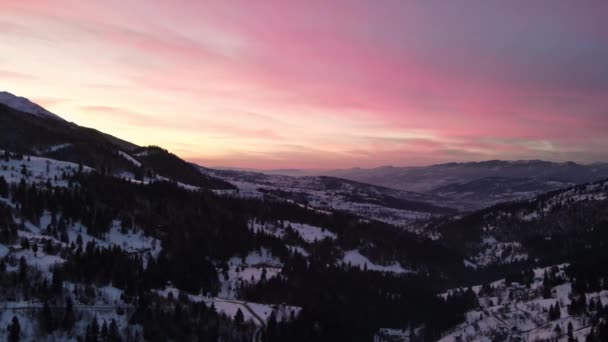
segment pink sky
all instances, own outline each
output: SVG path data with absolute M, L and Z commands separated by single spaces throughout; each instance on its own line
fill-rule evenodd
M 150 1 L 0 0 L 0 88 L 33 100 L 70 121 L 98 129 L 141 145 L 158 144 L 185 158 L 210 166 L 233 166 L 255 168 L 326 168 L 391 165 L 417 165 L 443 162 L 494 159 L 540 159 L 587 162 L 608 160 L 608 2 L 602 1 L 432 1 L 368 0 L 254 1 Z

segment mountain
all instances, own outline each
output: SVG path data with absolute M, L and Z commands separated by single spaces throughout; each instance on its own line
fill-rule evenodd
M 0 335 L 0 340 L 97 341 L 297 341 L 492 341 L 573 340 L 604 341 L 608 336 L 608 179 L 574 186 L 585 177 L 563 181 L 538 171 L 543 177 L 508 177 L 488 176 L 448 183 L 420 193 L 327 176 L 285 176 L 230 170 L 216 170 L 193 165 L 157 145 L 142 147 L 76 124 L 31 114 L 0 104 Z M 511 168 L 506 161 L 442 166 L 438 169 Z M 453 210 L 480 200 L 476 194 L 501 202 L 480 210 L 460 211 Z
M 190 185 L 208 188 L 233 188 L 228 183 L 202 174 L 195 167 L 162 149 L 151 147 L 142 147 L 90 128 L 82 127 L 64 120 L 23 98 L 5 95 L 11 104 L 23 104 L 12 106 L 0 104 L 0 149 L 31 155 L 72 162 L 89 166 L 103 172 L 142 181 L 149 181 L 162 177 Z M 34 108 L 34 114 L 16 109 L 14 107 L 28 110 Z M 140 157 L 134 156 L 136 152 L 140 153 Z M 149 155 L 141 152 L 150 151 Z
M 366 219 L 374 219 L 407 228 L 412 222 L 421 220 L 425 221 L 432 217 L 456 213 L 456 209 L 450 207 L 453 203 L 438 196 L 422 194 L 367 184 L 334 177 L 320 176 L 304 176 L 300 177 L 231 170 L 215 170 L 201 167 L 202 172 L 229 182 L 238 188 L 243 195 L 258 197 L 265 195 L 287 200 L 319 210 L 339 210 L 358 215 Z
M 442 335 L 441 342 L 499 340 L 538 341 L 605 341 L 608 337 L 608 270 L 605 266 L 608 261 L 608 179 L 543 194 L 529 200 L 499 205 L 462 217 L 458 217 L 438 224 L 434 227 L 447 245 L 456 246 L 466 254 L 466 266 L 488 276 L 494 272 L 494 277 L 486 278 L 474 286 L 451 289 L 438 296 L 445 298 L 455 294 L 469 296 L 477 305 L 465 314 L 463 322 Z
M 48 119 L 59 120 L 64 120 L 57 115 L 48 111 L 40 106 L 32 102 L 28 99 L 23 97 L 19 97 L 8 92 L 0 91 L 0 104 L 4 105 L 19 111 L 42 118 Z
M 599 180 L 608 177 L 608 164 L 602 163 L 583 165 L 571 162 L 561 163 L 534 160 L 528 161 L 507 161 L 491 160 L 493 161 L 439 164 L 426 167 L 383 167 L 372 169 L 353 169 L 329 171 L 323 174 L 396 189 L 419 192 L 449 198 L 455 201 L 460 201 L 464 208 L 469 210 L 483 208 L 502 201 L 507 201 L 525 198 L 547 191 L 559 189 L 569 185 L 578 184 Z
M 467 272 L 462 256 L 438 243 L 368 216 L 365 211 L 389 210 L 426 219 L 455 211 L 426 202 L 434 197 L 328 177 L 288 178 L 225 172 L 195 166 L 157 146 L 142 147 L 76 124 L 27 113 L 0 103 L 0 287 L 1 323 L 0 340 L 18 337 L 25 340 L 93 340 L 99 333 L 113 340 L 163 340 L 284 341 L 338 340 L 367 341 L 384 324 L 419 324 L 433 320 L 433 335 L 446 328 L 466 307 L 455 307 L 451 301 L 436 301 L 435 292 L 445 288 L 445 281 Z
M 516 178 L 494 177 L 486 177 L 462 183 L 453 183 L 437 187 L 427 193 L 456 201 L 466 208 L 481 208 L 504 202 L 515 201 L 534 197 L 538 194 L 575 185 L 575 183 L 555 180 L 549 180 L 534 178 Z
M 545 193 L 528 200 L 499 204 L 486 209 L 431 225 L 430 229 L 435 231 L 444 242 L 462 250 L 469 258 L 470 264 L 475 267 L 516 262 L 535 264 L 559 263 L 574 260 L 596 249 L 601 251 L 607 243 L 608 203 L 608 180 L 596 182 Z

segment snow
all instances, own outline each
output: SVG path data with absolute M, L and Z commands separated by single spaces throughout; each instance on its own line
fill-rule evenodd
M 336 234 L 324 228 L 302 223 L 297 223 L 288 221 L 263 223 L 259 223 L 255 221 L 250 221 L 248 226 L 250 230 L 281 238 L 285 235 L 287 230 L 291 229 L 304 241 L 308 243 L 313 243 L 327 239 L 335 240 L 338 236 Z
M 123 290 L 116 288 L 112 286 L 105 286 L 98 289 L 100 293 L 103 300 L 103 302 L 113 304 L 124 304 L 124 303 L 121 299 L 122 293 L 123 295 Z
M 0 91 L 0 103 L 17 110 L 36 116 L 42 118 L 58 120 L 64 121 L 57 115 L 50 112 L 26 98 L 17 96 L 8 92 Z
M 89 235 L 85 226 L 78 222 L 68 227 L 67 232 L 69 241 L 76 243 L 79 234 L 83 242 L 83 247 L 92 241 L 98 246 L 105 247 L 109 247 L 116 245 L 125 251 L 142 255 L 145 263 L 151 258 L 157 258 L 162 249 L 160 240 L 154 238 L 146 235 L 140 229 L 127 229 L 123 232 L 120 221 L 113 219 L 112 226 L 102 239 Z M 31 241 L 37 241 L 50 240 L 55 245 L 66 247 L 66 244 L 49 235 L 45 235 L 48 226 L 51 220 L 51 214 L 46 210 L 40 218 L 40 224 L 36 225 L 28 221 L 24 221 L 25 230 L 22 229 L 18 231 L 19 238 L 26 238 Z M 43 265 L 49 262 L 54 263 L 63 261 L 55 260 L 49 260 L 45 261 L 32 261 L 37 265 Z M 38 255 L 41 255 L 42 246 L 40 246 Z M 13 255 L 19 255 L 19 253 L 13 253 Z M 15 247 L 20 248 L 20 244 Z
M 26 341 L 35 341 L 36 337 L 34 335 L 37 319 L 30 311 L 22 310 L 18 310 L 4 309 L 0 311 L 0 340 L 8 341 L 8 332 L 6 328 L 11 323 L 13 316 L 18 318 L 22 333 L 21 340 Z
M 295 318 L 302 309 L 294 306 L 280 305 L 264 304 L 232 299 L 228 299 L 198 295 L 186 294 L 190 301 L 197 302 L 203 302 L 209 307 L 214 307 L 217 312 L 233 319 L 239 309 L 243 314 L 245 321 L 249 321 L 259 326 L 265 325 L 274 310 L 278 321 L 289 320 L 293 314 Z M 180 291 L 173 287 L 166 287 L 165 289 L 155 291 L 158 295 L 167 298 L 171 292 L 173 298 L 178 298 Z
M 478 266 L 474 263 L 470 262 L 470 261 L 465 259 L 463 262 L 465 267 L 476 269 L 477 267 Z
M 499 242 L 493 237 L 484 237 L 482 245 L 482 250 L 476 255 L 465 261 L 465 264 L 469 267 L 475 268 L 479 266 L 485 266 L 493 264 L 506 264 L 528 260 L 528 255 L 523 250 L 521 243 L 517 242 Z
M 404 269 L 398 262 L 392 264 L 387 266 L 379 265 L 371 262 L 368 258 L 363 255 L 357 250 L 352 250 L 344 253 L 344 258 L 343 256 L 342 262 L 347 265 L 357 266 L 362 269 L 366 269 L 369 271 L 373 271 L 395 273 L 412 273 L 413 271 Z
M 62 143 L 64 144 L 60 144 L 49 146 L 42 150 L 39 150 L 40 153 L 46 153 L 55 152 L 69 147 L 73 145 L 70 143 Z
M 15 251 L 10 254 L 18 260 L 22 257 L 24 258 L 28 266 L 34 267 L 39 270 L 48 278 L 52 277 L 51 276 L 52 267 L 65 262 L 64 258 L 54 255 L 48 255 L 43 252 L 40 246 L 35 254 L 31 249 Z
M 105 321 L 107 325 L 114 319 L 120 333 L 124 333 L 125 329 L 129 330 L 131 334 L 137 333 L 141 336 L 143 330 L 141 326 L 129 322 L 129 315 L 118 315 L 114 306 L 100 307 L 74 305 L 77 319 L 71 333 L 69 334 L 59 330 L 55 331 L 48 339 L 42 339 L 45 341 L 64 341 L 75 342 L 80 340 L 76 336 L 84 336 L 87 327 L 93 319 L 96 319 L 101 326 Z M 26 302 L 15 303 L 17 308 L 13 309 L 9 308 L 0 310 L 0 340 L 4 341 L 8 341 L 6 328 L 14 316 L 18 318 L 21 329 L 21 341 L 42 341 L 39 332 L 38 317 L 40 312 L 41 304 Z
M 262 198 L 266 196 L 298 205 L 303 208 L 320 213 L 331 215 L 334 210 L 345 211 L 363 217 L 384 222 L 406 228 L 421 220 L 427 220 L 435 215 L 428 212 L 393 208 L 382 204 L 386 196 L 411 201 L 430 203 L 437 198 L 411 192 L 362 184 L 358 185 L 344 180 L 338 180 L 336 184 L 330 185 L 327 180 L 321 177 L 296 177 L 280 175 L 271 175 L 252 172 L 240 172 L 227 174 L 220 171 L 214 171 L 207 169 L 200 169 L 203 173 L 226 180 L 238 188 L 238 190 L 215 192 L 221 195 L 250 198 Z M 288 195 L 279 195 L 280 191 Z
M 520 211 L 519 216 L 523 221 L 532 221 L 540 219 L 545 213 L 549 213 L 556 207 L 583 201 L 602 201 L 608 199 L 608 181 L 603 181 L 595 183 L 573 187 L 567 190 L 558 193 L 546 200 L 542 201 L 540 207 L 530 211 L 526 210 Z
M 277 258 L 273 257 L 269 250 L 262 248 L 258 249 L 260 250 L 253 251 L 249 253 L 245 259 L 245 264 L 250 265 L 258 265 L 262 264 L 271 265 L 279 265 L 282 263 Z M 235 260 L 241 259 L 237 257 L 233 259 Z
M 16 159 L 10 159 L 7 163 L 4 159 L 0 159 L 0 176 L 4 177 L 7 182 L 12 183 L 18 183 L 23 179 L 28 183 L 45 183 L 49 180 L 53 186 L 67 186 L 68 182 L 62 178 L 64 174 L 69 175 L 77 173 L 79 169 L 79 165 L 74 163 L 39 157 L 31 156 L 24 156 L 22 160 Z M 94 170 L 83 165 L 83 172 L 90 172 Z
M 9 248 L 5 246 L 2 244 L 0 244 L 0 259 L 5 257 L 5 256 L 9 254 Z
M 104 241 L 111 245 L 116 245 L 127 251 L 137 252 L 142 253 L 147 252 L 156 259 L 162 250 L 160 241 L 152 237 L 144 235 L 142 231 L 125 230 L 127 231 L 125 233 L 121 232 L 121 225 L 118 220 L 114 220 L 111 229 L 105 236 Z
M 133 164 L 137 167 L 141 167 L 142 164 L 136 159 L 130 155 L 123 151 L 119 150 L 118 152 L 119 156 L 123 157 L 125 159 Z
M 280 238 L 284 236 L 285 232 L 283 227 L 279 226 L 278 223 L 259 223 L 252 220 L 248 225 L 248 229 L 256 233 L 264 233 L 264 234 Z
M 310 253 L 306 251 L 303 247 L 299 246 L 286 245 L 286 246 L 291 253 L 294 254 L 299 254 L 305 257 L 307 257 L 311 254 Z
M 568 264 L 563 264 L 550 267 L 534 269 L 534 280 L 528 287 L 515 283 L 507 285 L 503 278 L 490 284 L 493 289 L 492 294 L 482 293 L 481 285 L 470 287 L 478 297 L 480 308 L 465 313 L 465 322 L 445 333 L 440 342 L 471 341 L 493 341 L 507 335 L 522 341 L 535 341 L 557 339 L 557 341 L 567 341 L 566 331 L 569 323 L 573 324 L 574 336 L 583 341 L 589 331 L 590 317 L 586 315 L 576 316 L 568 316 L 567 308 L 571 301 L 572 285 L 568 281 L 551 289 L 551 298 L 542 298 L 543 274 L 557 270 L 556 275 L 565 276 L 564 271 Z M 594 299 L 599 299 L 603 304 L 608 303 L 608 290 L 586 294 L 587 300 Z M 561 318 L 553 321 L 549 321 L 548 313 L 549 307 L 560 303 L 561 313 Z M 563 334 L 559 336 L 553 331 L 558 323 L 561 327 Z M 444 298 L 449 293 L 465 289 L 455 289 L 439 295 Z
M 299 223 L 295 223 L 287 221 L 284 221 L 284 225 L 287 229 L 292 228 L 305 242 L 312 243 L 326 239 L 334 240 L 338 237 L 333 233 L 323 228 L 318 227 L 307 224 Z
M 388 342 L 392 341 L 409 342 L 411 341 L 411 332 L 407 330 L 383 328 L 382 328 L 374 335 L 374 342 Z
M 262 248 L 251 252 L 243 259 L 239 257 L 233 257 L 228 262 L 228 270 L 224 272 L 218 268 L 219 279 L 221 284 L 220 295 L 222 298 L 233 299 L 237 297 L 237 289 L 239 285 L 244 283 L 251 284 L 256 284 L 264 279 L 270 279 L 279 275 L 282 270 L 282 263 L 270 253 L 267 249 Z

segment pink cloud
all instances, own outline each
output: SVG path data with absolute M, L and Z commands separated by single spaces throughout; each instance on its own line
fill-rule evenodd
M 44 27 L 62 27 L 54 37 L 59 49 L 76 38 L 91 42 L 109 55 L 99 62 L 130 91 L 146 94 L 147 102 L 122 109 L 135 125 L 149 115 L 158 118 L 146 121 L 147 127 L 171 122 L 174 128 L 234 139 L 231 149 L 221 146 L 223 155 L 210 160 L 191 151 L 187 155 L 214 163 L 251 164 L 262 158 L 265 164 L 292 167 L 331 164 L 346 166 L 438 162 L 462 158 L 478 159 L 492 157 L 492 153 L 516 158 L 574 158 L 585 162 L 605 155 L 596 153 L 598 146 L 607 147 L 601 138 L 608 129 L 608 70 L 604 57 L 608 57 L 608 27 L 600 14 L 607 6 L 602 2 L 591 2 L 588 6 L 556 5 L 549 16 L 542 5 L 479 4 L 471 8 L 453 4 L 444 5 L 390 1 L 381 6 L 367 1 L 268 1 L 260 2 L 244 1 L 118 2 L 91 3 L 71 1 L 42 2 L 0 0 L 0 6 L 9 13 L 38 22 L 39 26 L 27 27 L 32 36 Z M 189 113 L 171 113 L 165 108 L 154 113 L 139 114 L 159 100 L 173 103 Z M 425 139 L 395 139 L 390 137 L 422 131 L 429 133 Z M 247 110 L 272 120 L 260 120 L 235 114 Z M 253 150 L 243 141 L 264 140 L 264 145 Z M 120 95 L 126 90 L 108 85 L 103 91 Z M 17 19 L 4 27 L 20 27 L 19 34 L 25 34 Z M 80 108 L 94 112 L 112 112 L 84 105 Z M 92 87 L 89 106 L 97 106 Z M 15 35 L 15 30 L 1 30 L 0 34 Z M 567 149 L 574 145 L 588 154 Z M 538 147 L 549 146 L 555 151 L 544 151 Z M 100 105 L 115 108 L 112 103 Z

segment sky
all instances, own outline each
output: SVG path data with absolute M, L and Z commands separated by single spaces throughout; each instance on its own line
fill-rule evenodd
M 352 0 L 260 1 L 242 0 L 115 0 L 93 1 L 69 0 L 0 0 L 0 89 L 28 98 L 70 121 L 106 132 L 141 145 L 158 145 L 201 165 L 266 169 L 289 168 L 332 168 L 422 165 L 446 162 L 497 159 L 536 159 L 583 162 L 608 161 L 608 1 L 578 1 L 544 0 L 534 1 Z

